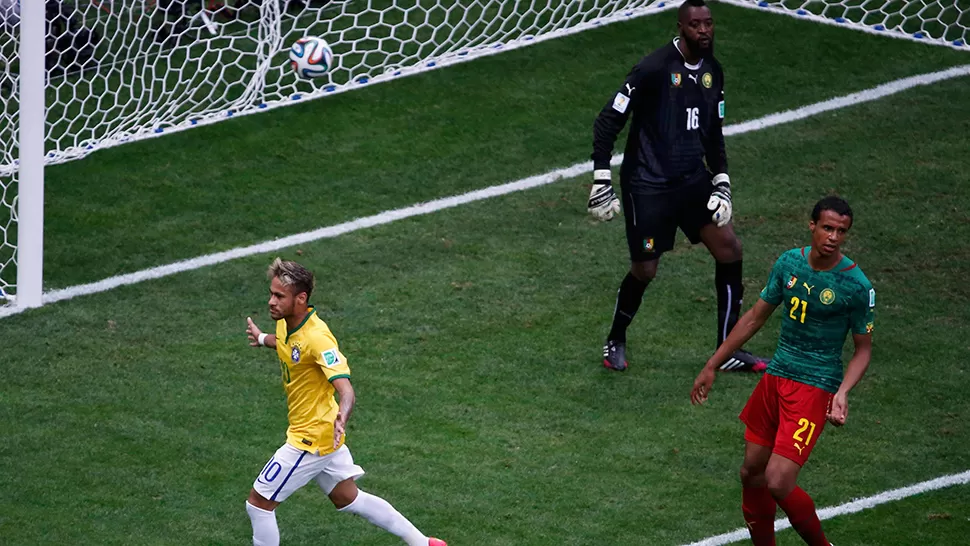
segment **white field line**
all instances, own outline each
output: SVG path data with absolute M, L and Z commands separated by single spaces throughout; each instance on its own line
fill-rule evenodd
M 258 254 L 268 253 L 303 244 L 438 211 L 485 199 L 546 185 L 562 179 L 576 177 L 592 171 L 592 162 L 584 162 L 516 181 L 383 212 L 354 220 L 248 246 L 233 249 L 104 279 L 100 281 L 50 291 L 43 294 L 42 303 L 48 304 L 81 296 L 103 292 L 122 286 L 138 283 Z M 725 136 L 737 135 L 803 119 L 822 113 L 861 103 L 873 101 L 919 86 L 929 85 L 945 80 L 970 75 L 970 65 L 963 65 L 941 71 L 900 79 L 855 93 L 725 127 Z M 0 307 L 0 319 L 23 312 L 27 308 L 14 305 Z M 622 153 L 611 158 L 614 166 L 621 164 Z
M 897 489 L 891 490 L 836 506 L 818 510 L 818 516 L 822 521 L 843 515 L 852 514 L 884 504 L 920 494 L 957 485 L 964 485 L 970 483 L 970 470 L 961 473 L 948 475 Z M 686 546 L 719 546 L 750 539 L 746 528 L 740 528 L 728 533 L 710 537 L 700 541 L 691 543 Z M 775 530 L 779 531 L 792 527 L 786 517 L 775 521 Z

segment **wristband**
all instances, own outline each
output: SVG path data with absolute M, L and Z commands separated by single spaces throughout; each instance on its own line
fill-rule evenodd
M 727 184 L 730 188 L 730 179 L 728 174 L 724 173 L 719 173 L 712 178 L 712 183 L 714 186 L 718 186 L 722 184 Z
M 601 182 L 610 183 L 611 179 L 611 169 L 594 169 L 594 182 Z
M 265 346 L 265 340 L 268 336 L 268 334 L 264 333 L 260 333 L 257 339 L 257 343 L 261 346 Z

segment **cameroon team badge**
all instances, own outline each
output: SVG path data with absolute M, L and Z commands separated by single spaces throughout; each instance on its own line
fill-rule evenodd
M 831 304 L 836 300 L 836 295 L 834 291 L 829 288 L 825 288 L 820 294 L 820 300 L 822 304 L 827 305 Z

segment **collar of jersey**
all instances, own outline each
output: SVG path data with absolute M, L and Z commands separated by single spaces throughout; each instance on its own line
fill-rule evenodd
M 688 63 L 682 52 L 679 48 L 680 37 L 675 37 L 672 42 L 684 61 L 684 65 L 686 69 L 693 70 L 699 70 L 703 64 L 703 57 L 696 65 L 692 65 Z
M 315 306 L 308 306 L 308 313 L 297 327 L 292 330 L 287 330 L 287 334 L 285 342 L 288 343 L 289 337 L 293 334 L 297 332 L 310 318 L 315 312 Z
M 817 273 L 832 272 L 841 272 L 855 263 L 852 260 L 843 254 L 842 258 L 838 264 L 827 270 L 816 270 L 813 268 L 808 260 L 808 256 L 812 248 L 810 245 L 803 248 L 803 255 L 807 263 L 812 270 Z

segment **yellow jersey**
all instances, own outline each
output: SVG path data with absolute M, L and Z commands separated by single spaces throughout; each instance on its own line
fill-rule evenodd
M 327 324 L 316 314 L 315 309 L 311 306 L 306 317 L 294 330 L 288 331 L 285 320 L 276 321 L 276 348 L 280 363 L 283 386 L 287 396 L 288 416 L 287 443 L 299 449 L 324 455 L 333 452 L 333 425 L 339 408 L 331 382 L 337 378 L 350 378 L 350 370 L 348 364 Z M 345 441 L 342 437 L 340 445 Z

